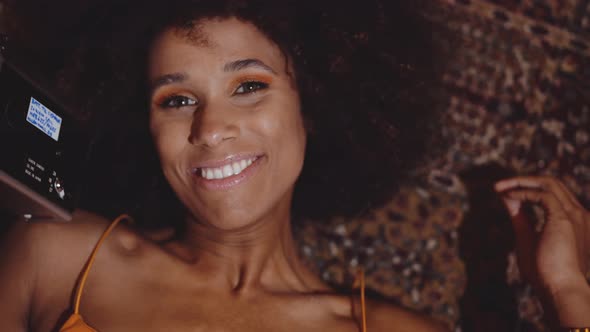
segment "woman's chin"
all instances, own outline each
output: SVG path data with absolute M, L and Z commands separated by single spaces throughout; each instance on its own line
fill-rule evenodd
M 201 217 L 194 219 L 198 220 L 197 224 L 201 227 L 209 228 L 212 231 L 217 231 L 221 233 L 225 232 L 229 233 L 240 232 L 244 232 L 250 229 L 256 229 L 261 224 L 261 218 L 256 216 L 251 213 L 246 214 L 244 213 L 236 213 L 237 211 L 228 208 L 224 211 Z

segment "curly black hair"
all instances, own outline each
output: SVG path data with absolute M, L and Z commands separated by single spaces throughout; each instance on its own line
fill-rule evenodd
M 372 0 L 354 1 L 313 0 L 168 0 L 164 1 L 98 1 L 70 16 L 61 14 L 62 31 L 50 38 L 54 47 L 65 49 L 56 65 L 63 67 L 58 76 L 61 89 L 96 134 L 90 166 L 94 180 L 89 182 L 82 206 L 108 215 L 132 210 L 145 225 L 171 224 L 184 211 L 163 178 L 148 131 L 148 104 L 146 78 L 146 56 L 151 40 L 164 29 L 172 27 L 189 34 L 200 19 L 234 17 L 253 24 L 280 48 L 294 69 L 304 117 L 308 126 L 308 142 L 303 170 L 295 189 L 293 212 L 295 218 L 323 219 L 338 215 L 349 216 L 357 215 L 389 198 L 400 182 L 423 158 L 425 150 L 433 148 L 437 144 L 438 116 L 437 97 L 439 90 L 440 67 L 430 23 L 418 13 L 429 2 L 412 0 L 400 1 Z

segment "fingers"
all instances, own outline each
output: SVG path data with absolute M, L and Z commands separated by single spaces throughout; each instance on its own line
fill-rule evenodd
M 574 205 L 578 208 L 581 209 L 585 209 L 575 196 L 563 182 L 558 180 L 556 181 L 559 186 L 560 186 L 565 197 Z
M 589 238 L 590 222 L 589 214 L 561 181 L 550 177 L 517 177 L 500 181 L 494 187 L 499 192 L 511 216 L 515 234 L 516 248 L 519 259 L 519 265 L 524 270 L 523 275 L 528 275 L 528 279 L 535 284 L 534 279 L 538 278 L 538 285 L 550 289 L 557 289 L 569 282 L 569 277 L 563 276 L 575 276 L 586 271 L 586 257 L 590 252 L 587 248 L 586 238 Z M 540 205 L 544 208 L 546 221 L 541 229 L 536 230 L 534 220 L 528 220 L 523 205 L 527 202 Z M 555 274 L 555 271 L 569 271 L 562 274 Z
M 515 238 L 515 247 L 520 273 L 523 278 L 531 282 L 536 283 L 536 277 L 537 273 L 535 263 L 536 250 L 538 242 L 538 235 L 535 229 L 535 224 L 534 220 L 530 220 L 522 207 L 522 201 L 518 199 L 513 199 L 504 195 L 502 199 L 510 215 Z
M 511 217 L 514 217 L 518 215 L 520 211 L 521 205 L 521 200 L 511 199 L 504 197 L 503 200 L 504 204 L 506 207 Z
M 554 195 L 557 199 L 562 207 L 566 211 L 571 211 L 581 209 L 583 209 L 581 205 L 573 195 L 562 182 L 552 177 L 535 177 L 531 176 L 527 177 L 517 177 L 500 181 L 496 183 L 495 188 L 498 192 L 503 193 L 517 189 L 531 189 L 539 191 L 548 192 Z M 539 195 L 535 198 L 541 198 Z M 541 204 L 541 201 L 536 202 Z
M 515 200 L 521 202 L 529 202 L 542 205 L 547 208 L 559 208 L 560 204 L 559 200 L 550 192 L 537 190 L 525 189 L 515 189 L 503 193 L 504 197 L 511 200 Z
M 511 216 L 513 229 L 515 236 L 516 254 L 517 254 L 521 275 L 527 280 L 534 278 L 535 272 L 534 264 L 535 250 L 537 246 L 538 235 L 535 230 L 534 221 L 530 220 L 521 208 L 521 201 L 504 197 L 503 200 Z
M 522 176 L 524 177 L 516 177 L 502 180 L 496 183 L 495 186 L 496 191 L 502 192 L 520 187 L 528 188 L 533 189 L 542 189 L 542 184 L 539 177 L 528 177 Z
M 495 186 L 496 190 L 501 193 L 509 212 L 513 219 L 513 222 L 517 222 L 514 217 L 522 213 L 522 203 L 527 202 L 541 205 L 547 214 L 547 224 L 542 229 L 550 228 L 549 232 L 557 232 L 561 233 L 570 228 L 579 252 L 586 252 L 586 243 L 585 239 L 589 237 L 588 233 L 590 229 L 587 224 L 590 220 L 587 212 L 563 183 L 554 178 L 548 177 L 517 177 L 498 182 Z

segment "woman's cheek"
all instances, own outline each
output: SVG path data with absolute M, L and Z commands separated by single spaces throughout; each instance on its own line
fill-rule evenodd
M 296 99 L 296 95 L 289 95 L 277 100 L 272 105 L 268 105 L 267 109 L 270 110 L 270 116 L 265 117 L 263 123 L 261 124 L 266 132 L 275 134 L 280 137 L 284 137 L 291 140 L 293 134 L 299 134 L 299 129 L 303 130 L 301 117 L 298 100 Z

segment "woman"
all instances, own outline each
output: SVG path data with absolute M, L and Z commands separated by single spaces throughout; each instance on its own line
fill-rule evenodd
M 350 213 L 390 192 L 401 168 L 400 157 L 407 166 L 426 142 L 413 138 L 430 125 L 425 117 L 430 112 L 429 98 L 410 93 L 431 71 L 424 60 L 431 56 L 418 38 L 408 38 L 407 28 L 419 27 L 403 7 L 377 3 L 360 7 L 331 2 L 221 1 L 169 1 L 164 4 L 142 4 L 108 11 L 90 39 L 76 56 L 82 67 L 74 65 L 64 73 L 80 98 L 91 101 L 87 108 L 95 113 L 94 123 L 123 125 L 124 131 L 149 130 L 164 178 L 181 206 L 165 210 L 165 197 L 157 200 L 159 214 L 150 212 L 151 204 L 142 204 L 138 221 L 178 226 L 170 232 L 113 224 L 113 234 L 103 233 L 110 221 L 79 211 L 71 224 L 17 225 L 8 237 L 6 254 L 0 265 L 0 320 L 7 331 L 181 331 L 444 331 L 439 324 L 391 304 L 338 293 L 307 269 L 300 260 L 291 233 L 291 215 L 312 216 Z M 124 160 L 139 161 L 137 172 L 151 173 L 149 160 L 127 155 Z M 105 235 L 94 260 L 88 260 L 101 233 Z M 95 157 L 96 166 L 114 162 L 111 154 L 105 163 Z M 117 181 L 111 181 L 110 193 L 117 192 Z M 146 188 L 136 181 L 133 189 Z M 421 36 L 417 29 L 410 36 Z M 174 219 L 180 210 L 182 219 Z

